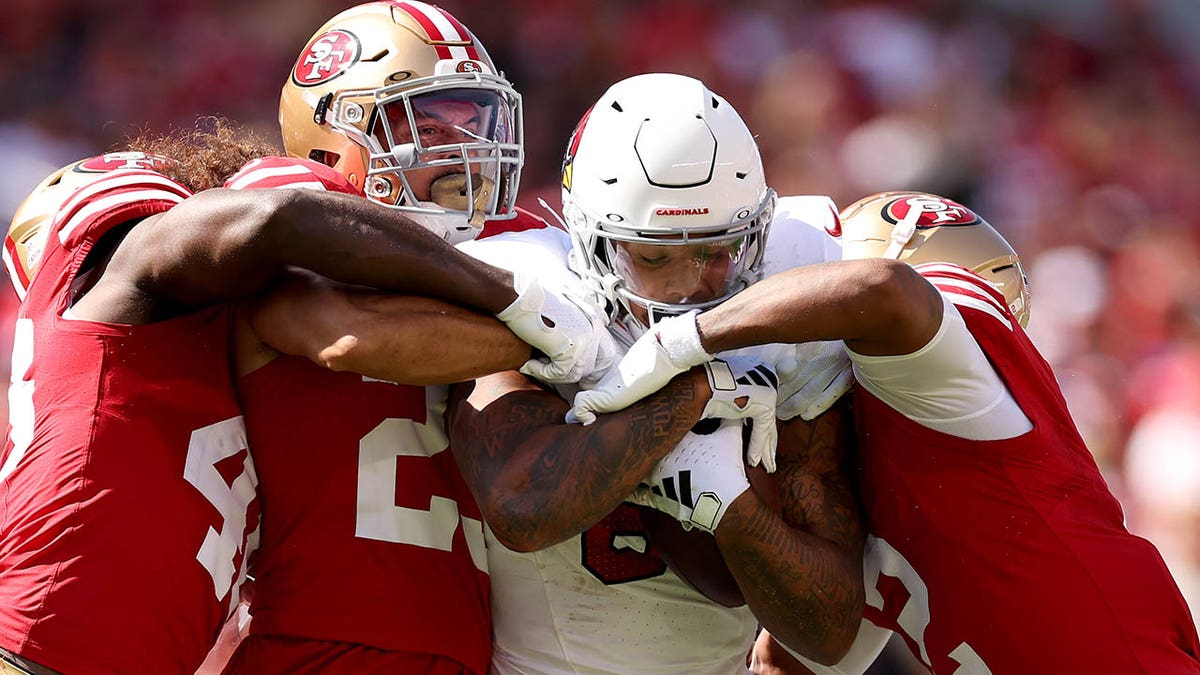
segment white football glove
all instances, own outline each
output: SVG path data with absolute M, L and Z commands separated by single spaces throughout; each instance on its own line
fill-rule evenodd
M 849 390 L 853 380 L 851 364 L 841 341 L 826 341 L 789 345 L 788 357 L 774 361 L 775 369 L 779 380 L 777 417 L 787 421 L 798 415 L 805 420 L 811 420 L 827 410 Z
M 720 424 L 713 432 L 703 435 L 691 431 L 653 468 L 645 483 L 639 487 L 628 501 L 655 508 L 679 520 L 685 529 L 696 527 L 711 533 L 718 527 L 723 516 L 733 501 L 750 487 L 745 471 L 741 420 L 721 420 Z
M 606 327 L 606 322 L 601 313 L 568 292 L 559 292 L 546 287 L 535 277 L 514 272 L 514 288 L 519 295 L 515 301 L 496 315 L 517 336 L 544 354 L 544 358 L 529 359 L 521 368 L 521 372 L 549 383 L 570 383 L 599 378 L 616 359 L 616 345 Z
M 637 340 L 617 365 L 591 389 L 577 393 L 567 419 L 589 424 L 595 420 L 595 413 L 621 410 L 664 387 L 673 377 L 713 358 L 702 346 L 696 323 L 696 310 L 685 314 L 660 320 Z
M 759 359 L 748 356 L 730 356 L 704 363 L 712 393 L 712 397 L 702 412 L 702 418 L 716 418 L 729 419 L 748 418 L 753 422 L 745 459 L 752 466 L 762 465 L 769 472 L 774 472 L 778 434 L 776 424 L 777 380 L 771 367 Z

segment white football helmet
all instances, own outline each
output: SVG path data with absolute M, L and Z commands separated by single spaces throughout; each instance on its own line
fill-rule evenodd
M 883 257 L 901 260 L 911 265 L 936 262 L 951 263 L 971 270 L 995 286 L 1004 296 L 1014 316 L 1023 327 L 1029 320 L 1030 293 L 1019 255 L 998 232 L 974 212 L 953 200 L 923 192 L 882 192 L 862 198 L 844 209 L 839 217 L 844 260 Z
M 769 225 L 777 196 L 766 184 L 758 148 L 746 124 L 731 105 L 695 78 L 660 73 L 635 76 L 612 85 L 583 117 L 570 139 L 562 170 L 562 209 L 573 243 L 570 262 L 610 311 L 610 319 L 627 316 L 637 322 L 629 327 L 639 332 L 661 317 L 715 305 L 758 280 Z
M 363 4 L 343 11 L 317 30 L 301 53 L 281 94 L 279 119 L 287 154 L 326 163 L 344 175 L 371 200 L 404 210 L 410 217 L 454 244 L 475 237 L 486 219 L 507 219 L 516 216 L 515 204 L 523 158 L 521 97 L 498 72 L 479 39 L 447 11 L 416 0 L 387 0 Z
M 52 220 L 73 193 L 112 171 L 124 169 L 159 169 L 170 163 L 166 158 L 137 152 L 117 152 L 73 162 L 51 173 L 36 186 L 17 209 L 13 216 L 6 236 L 2 255 L 7 273 L 19 298 L 23 301 L 38 267 Z

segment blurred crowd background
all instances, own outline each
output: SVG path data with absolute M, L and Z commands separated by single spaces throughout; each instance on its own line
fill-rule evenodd
M 950 196 L 972 207 L 1007 236 L 1024 259 L 1033 291 L 1031 334 L 1052 364 L 1092 452 L 1125 506 L 1129 527 L 1157 543 L 1193 606 L 1200 610 L 1200 3 L 1195 0 L 825 0 L 613 0 L 588 4 L 569 0 L 446 0 L 440 3 L 470 26 L 524 96 L 528 156 L 521 203 L 537 213 L 536 196 L 558 205 L 558 169 L 566 138 L 585 109 L 612 81 L 643 71 L 674 71 L 701 78 L 740 109 L 759 139 L 769 181 L 780 194 L 831 194 L 840 205 L 883 189 L 919 189 Z M 190 127 L 198 115 L 225 115 L 277 140 L 277 95 L 293 61 L 314 29 L 353 0 L 92 0 L 8 0 L 0 34 L 6 49 L 0 64 L 0 90 L 7 92 L 0 114 L 0 211 L 7 219 L 28 190 L 50 171 L 74 159 L 111 148 L 140 131 Z M 2 293 L 1 313 L 11 315 L 16 298 Z

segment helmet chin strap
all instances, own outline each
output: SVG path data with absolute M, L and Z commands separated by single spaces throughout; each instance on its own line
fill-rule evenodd
M 468 175 L 462 172 L 448 174 L 435 179 L 430 186 L 430 202 L 420 201 L 421 206 L 429 208 L 444 208 L 469 214 L 470 224 L 476 228 L 482 228 L 488 212 L 488 207 L 495 192 L 496 182 L 476 171 Z M 416 146 L 412 143 L 395 144 L 390 151 L 393 160 L 401 173 L 415 166 L 417 162 Z
M 882 257 L 894 259 L 899 259 L 904 249 L 916 234 L 916 224 L 925 211 L 924 205 L 919 200 L 916 204 L 909 203 L 909 210 L 903 219 L 893 227 L 888 246 Z

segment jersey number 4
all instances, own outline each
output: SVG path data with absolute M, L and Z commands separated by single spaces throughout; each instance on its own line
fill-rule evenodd
M 246 538 L 248 508 L 255 497 L 258 480 L 249 454 L 244 420 L 240 415 L 193 431 L 189 442 L 183 477 L 191 484 L 217 509 L 222 519 L 221 530 L 209 527 L 196 558 L 212 577 L 216 599 L 221 602 L 229 592 L 231 608 L 237 605 L 239 588 L 246 575 L 245 557 L 256 544 L 257 532 Z M 231 483 L 226 482 L 217 465 L 241 453 L 241 471 Z

